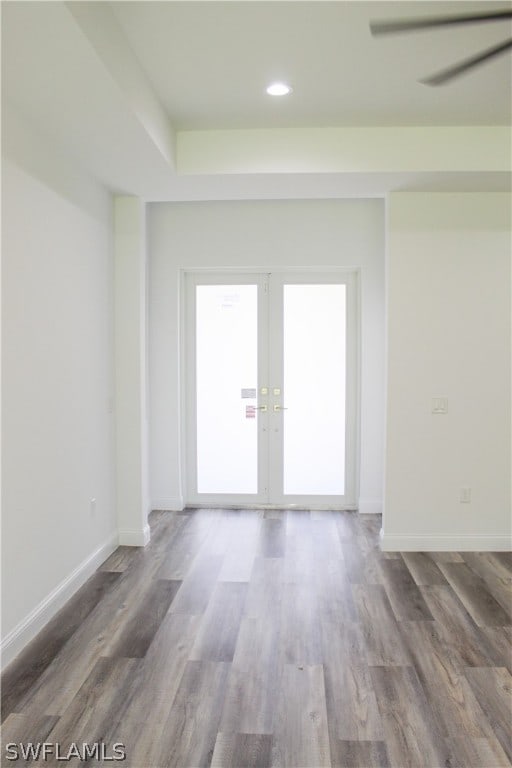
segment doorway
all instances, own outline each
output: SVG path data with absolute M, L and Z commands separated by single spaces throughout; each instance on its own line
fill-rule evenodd
M 186 469 L 187 503 L 226 506 L 262 505 L 355 508 L 357 471 L 358 310 L 357 272 L 278 272 L 241 273 L 225 272 L 186 273 Z

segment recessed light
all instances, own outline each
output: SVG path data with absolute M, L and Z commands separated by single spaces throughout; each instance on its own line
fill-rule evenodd
M 280 82 L 276 82 L 269 85 L 266 90 L 267 94 L 274 96 L 284 96 L 289 94 L 292 92 L 292 88 L 288 85 L 284 83 Z

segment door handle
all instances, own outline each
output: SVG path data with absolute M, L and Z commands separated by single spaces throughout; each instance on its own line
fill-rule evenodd
M 262 405 L 258 406 L 254 406 L 255 410 L 261 410 L 262 412 L 266 412 L 267 410 L 267 405 Z
M 274 412 L 278 412 L 283 410 L 287 410 L 289 408 L 279 405 L 280 404 L 275 404 L 274 407 Z

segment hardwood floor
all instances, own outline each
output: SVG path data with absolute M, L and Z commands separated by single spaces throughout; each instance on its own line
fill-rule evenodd
M 380 517 L 347 512 L 190 510 L 183 513 L 154 512 L 151 516 L 152 538 L 146 550 L 120 547 L 13 663 L 2 676 L 3 762 L 7 743 L 58 743 L 65 756 L 72 744 L 103 742 L 110 756 L 115 742 L 125 745 L 127 767 L 300 768 L 407 768 L 495 768 L 512 765 L 511 725 L 512 721 L 512 557 L 510 553 L 382 553 L 379 548 Z M 63 765 L 53 754 L 44 764 Z

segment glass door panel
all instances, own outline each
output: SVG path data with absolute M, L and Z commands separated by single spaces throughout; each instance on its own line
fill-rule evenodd
M 346 285 L 320 284 L 284 284 L 283 289 L 283 401 L 286 409 L 283 413 L 283 494 L 290 495 L 342 496 L 345 492 L 345 414 L 346 390 Z
M 258 350 L 258 285 L 196 285 L 196 428 L 197 492 L 201 494 L 256 494 L 258 490 L 258 439 L 257 422 Z
M 186 436 L 187 502 L 226 505 L 262 504 L 354 507 L 356 497 L 357 393 L 357 274 L 283 272 L 279 273 L 189 273 L 186 278 L 187 290 L 186 392 L 187 404 Z

